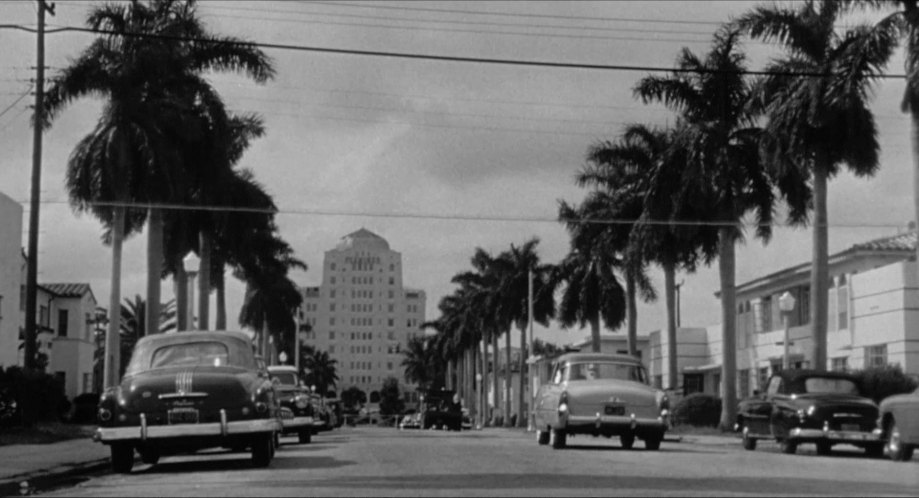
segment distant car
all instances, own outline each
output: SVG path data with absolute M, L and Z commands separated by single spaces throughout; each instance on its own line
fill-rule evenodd
M 421 429 L 421 414 L 413 410 L 409 411 L 405 412 L 398 423 L 398 429 Z
M 455 393 L 451 390 L 441 389 L 425 392 L 421 401 L 421 424 L 423 429 L 444 429 L 458 431 L 462 430 L 462 416 L 461 405 L 454 402 L 454 397 Z
M 313 410 L 309 397 L 309 391 L 301 385 L 296 367 L 287 365 L 267 366 L 269 375 L 275 385 L 281 407 L 281 420 L 283 428 L 283 434 L 297 434 L 299 443 L 306 444 L 311 442 L 314 417 Z
M 801 443 L 815 443 L 818 455 L 828 455 L 835 444 L 849 444 L 864 448 L 868 455 L 879 456 L 883 453 L 884 445 L 877 428 L 878 408 L 874 402 L 862 394 L 858 378 L 850 374 L 839 372 L 822 372 L 811 370 L 786 370 L 773 375 L 768 381 L 765 393 L 743 400 L 739 403 L 737 421 L 734 428 L 742 434 L 743 447 L 748 450 L 754 450 L 759 439 L 775 439 L 783 452 L 793 454 Z
M 462 410 L 462 417 L 461 428 L 464 430 L 472 430 L 472 420 L 468 409 L 464 408 Z
M 214 447 L 250 449 L 253 464 L 260 467 L 268 466 L 275 452 L 276 435 L 282 429 L 275 389 L 265 370 L 259 369 L 249 337 L 241 332 L 213 331 L 191 331 L 149 335 L 138 340 L 120 384 L 105 391 L 100 399 L 98 414 L 99 426 L 93 439 L 111 447 L 112 470 L 119 473 L 129 473 L 134 465 L 134 450 L 138 451 L 143 462 L 155 464 L 162 455 L 188 452 Z
M 569 434 L 582 434 L 610 437 L 617 435 L 623 448 L 632 449 L 636 438 L 642 439 L 647 449 L 658 450 L 670 423 L 669 399 L 664 392 L 648 385 L 647 375 L 640 361 L 632 356 L 594 353 L 569 353 L 561 356 L 553 363 L 551 380 L 539 388 L 534 402 L 534 417 L 537 443 L 541 445 L 549 444 L 556 449 L 565 448 Z
M 919 444 L 919 388 L 911 393 L 891 396 L 881 401 L 879 409 L 880 413 L 879 425 L 882 435 L 882 439 L 886 441 L 887 452 L 891 459 L 898 461 L 909 461 L 912 457 L 915 449 Z

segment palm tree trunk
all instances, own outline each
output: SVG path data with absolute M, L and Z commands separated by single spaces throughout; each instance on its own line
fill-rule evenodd
M 216 298 L 215 309 L 215 330 L 226 330 L 226 324 L 227 320 L 226 309 L 225 280 L 225 274 L 221 273 L 215 275 Z M 295 336 L 296 338 L 297 331 L 295 331 Z
M 525 411 L 526 399 L 525 393 L 526 379 L 525 377 L 526 365 L 527 341 L 526 326 L 520 326 L 520 349 L 521 353 L 519 359 L 518 390 L 518 410 L 517 427 L 526 427 L 526 415 Z
M 104 388 L 114 387 L 119 384 L 121 358 L 120 357 L 120 317 L 122 244 L 124 236 L 125 214 L 125 207 L 121 205 L 114 206 L 112 244 L 112 265 L 109 313 L 109 321 L 105 344 L 104 381 Z
M 823 372 L 827 367 L 827 322 L 828 292 L 828 249 L 827 216 L 827 169 L 822 161 L 818 161 L 813 172 L 814 213 L 812 270 L 810 286 L 811 292 L 811 322 L 813 329 L 813 335 L 812 368 Z
M 484 427 L 487 423 L 488 410 L 487 393 L 488 372 L 487 369 L 488 352 L 487 339 L 483 333 L 481 344 L 482 348 L 480 358 L 480 362 L 481 380 L 478 386 L 479 390 L 479 408 L 477 412 L 477 428 Z
M 667 389 L 677 389 L 678 385 L 677 339 L 677 334 L 675 318 L 675 269 L 674 265 L 669 263 L 664 265 L 665 287 L 665 300 L 667 312 L 667 333 L 668 345 L 667 350 L 668 362 Z
M 492 425 L 495 425 L 495 421 L 499 413 L 499 406 L 500 395 L 498 373 L 499 356 L 498 349 L 498 336 L 496 333 L 492 333 L 491 337 L 492 345 L 492 363 L 491 368 L 492 390 L 493 397 L 492 402 Z
M 636 293 L 636 284 L 633 276 L 627 274 L 626 281 L 627 327 L 627 332 L 628 354 L 634 357 L 638 357 L 637 338 L 637 316 Z
M 163 265 L 163 214 L 161 209 L 150 208 L 148 217 L 147 262 L 147 289 L 145 325 L 144 329 L 147 334 L 154 334 L 159 332 L 160 328 L 161 274 Z
M 915 229 L 919 232 L 919 102 L 916 102 L 917 99 L 913 99 L 910 103 L 911 133 L 911 145 L 913 162 L 914 180 L 914 215 Z M 919 261 L 919 243 L 916 246 L 916 261 Z
M 212 254 L 210 237 L 203 232 L 199 234 L 200 253 L 200 266 L 198 274 L 198 304 L 199 312 L 197 330 L 209 330 L 209 308 L 210 286 L 210 271 Z
M 512 328 L 509 327 L 505 332 L 505 340 L 504 389 L 504 416 L 503 427 L 510 427 L 511 408 L 512 402 L 511 396 L 512 376 L 511 362 L 512 358 L 511 349 L 511 342 Z
M 455 358 L 456 370 L 456 376 L 454 382 L 454 388 L 455 392 L 460 394 L 461 398 L 463 395 L 463 383 L 465 370 L 465 366 L 464 357 L 462 352 L 458 352 Z
M 731 428 L 736 421 L 736 407 L 737 403 L 736 388 L 736 336 L 735 287 L 735 243 L 733 235 L 733 227 L 719 229 L 719 265 L 722 307 L 722 384 L 721 388 L 722 408 L 720 426 L 724 430 Z
M 174 279 L 176 304 L 176 331 L 185 331 L 189 329 L 187 321 L 188 313 L 188 280 L 186 272 L 184 270 L 182 256 L 176 256 Z
M 448 359 L 444 382 L 445 386 L 444 387 L 448 390 L 453 390 L 453 381 L 454 361 L 452 358 Z

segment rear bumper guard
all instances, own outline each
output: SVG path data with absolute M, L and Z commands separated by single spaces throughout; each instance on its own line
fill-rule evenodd
M 196 424 L 147 425 L 145 413 L 140 415 L 140 426 L 120 427 L 98 427 L 93 437 L 94 441 L 105 443 L 116 441 L 138 440 L 142 441 L 180 437 L 206 436 L 223 437 L 227 436 L 260 433 L 268 433 L 282 430 L 281 423 L 276 419 L 257 419 L 228 422 L 225 411 L 221 409 L 220 422 Z

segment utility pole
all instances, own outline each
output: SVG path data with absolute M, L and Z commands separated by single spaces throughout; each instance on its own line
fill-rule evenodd
M 41 169 L 43 125 L 44 73 L 45 66 L 44 57 L 45 11 L 54 15 L 54 4 L 48 4 L 43 0 L 38 0 L 37 18 L 38 22 L 37 33 L 37 69 L 35 85 L 35 97 L 33 127 L 33 153 L 30 206 L 30 214 L 27 267 L 24 360 L 25 369 L 30 370 L 36 367 L 37 346 L 36 342 L 37 338 L 36 310 L 37 306 L 37 274 L 39 215 L 39 202 L 41 182 Z

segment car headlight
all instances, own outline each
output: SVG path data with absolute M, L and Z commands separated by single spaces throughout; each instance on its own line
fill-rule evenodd
M 309 400 L 302 396 L 297 395 L 294 399 L 294 403 L 297 408 L 302 410 L 309 406 Z

